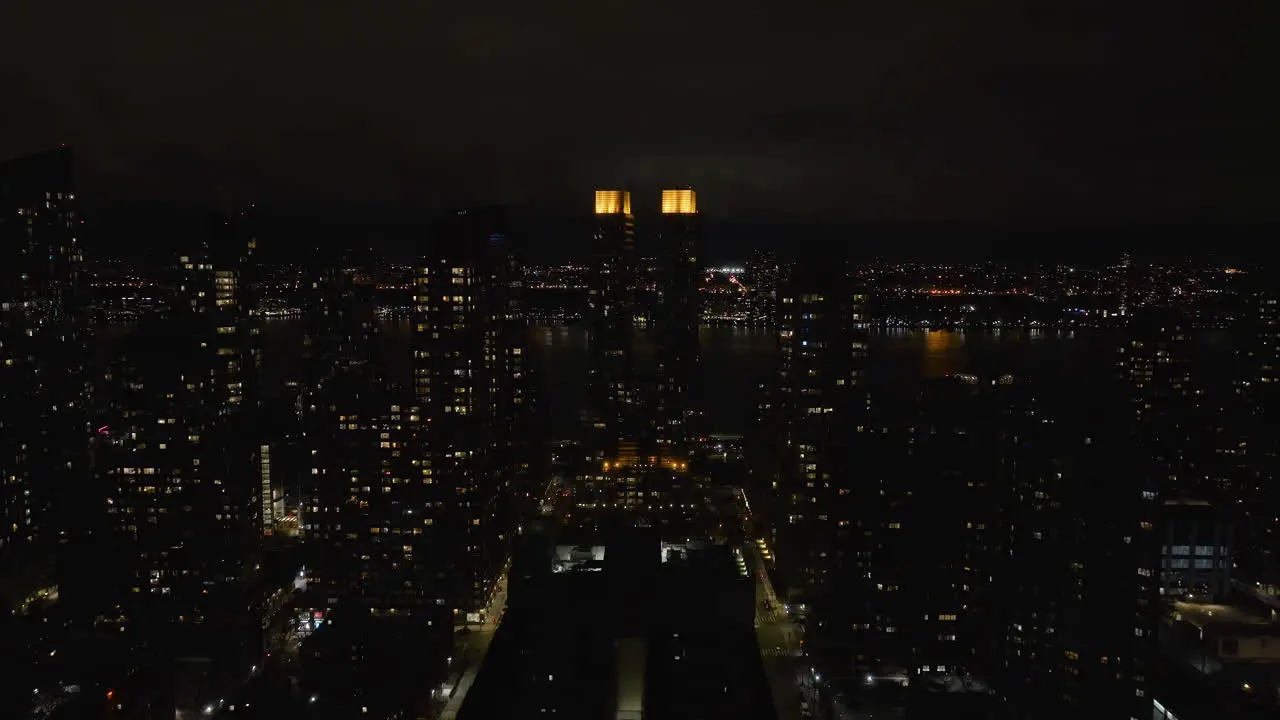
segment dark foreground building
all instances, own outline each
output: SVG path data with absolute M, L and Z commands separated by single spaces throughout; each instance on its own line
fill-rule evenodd
M 57 515 L 51 510 L 56 494 L 85 477 L 88 442 L 83 363 L 86 335 L 82 319 L 81 262 L 71 149 L 64 149 L 0 162 L 0 578 L 13 603 L 34 588 L 34 576 L 40 575 L 36 550 L 58 536 L 70 514 L 62 502 Z
M 754 584 L 736 569 L 728 546 L 664 545 L 652 530 L 634 529 L 595 539 L 559 540 L 571 544 L 555 544 L 546 536 L 525 536 L 512 573 L 508 611 L 459 716 L 466 720 L 551 714 L 559 718 L 773 718 L 773 707 L 753 634 Z

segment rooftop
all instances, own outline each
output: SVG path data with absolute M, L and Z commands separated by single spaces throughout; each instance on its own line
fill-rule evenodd
M 1174 602 L 1174 617 L 1201 629 L 1214 626 L 1237 625 L 1265 626 L 1275 624 L 1269 617 L 1250 612 L 1242 608 L 1230 605 L 1210 603 L 1179 602 Z

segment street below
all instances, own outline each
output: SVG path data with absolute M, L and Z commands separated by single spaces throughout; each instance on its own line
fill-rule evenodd
M 756 581 L 756 611 L 755 622 L 757 639 L 764 667 L 774 700 L 776 714 L 779 720 L 795 720 L 824 717 L 819 700 L 818 681 L 804 655 L 802 630 L 789 614 L 786 604 L 779 600 L 773 587 L 763 556 L 755 543 L 749 543 L 744 552 L 750 559 L 750 566 Z
M 507 585 L 510 566 L 509 561 L 495 586 L 495 590 L 480 623 L 464 624 L 465 629 L 457 634 L 457 648 L 451 677 L 458 677 L 457 683 L 450 690 L 438 716 L 439 720 L 455 720 L 482 666 L 495 632 L 499 627 L 506 608 Z

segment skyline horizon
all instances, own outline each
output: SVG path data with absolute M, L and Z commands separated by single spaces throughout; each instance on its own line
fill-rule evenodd
M 735 211 L 734 204 L 717 203 L 718 197 L 735 192 L 731 180 L 696 183 L 678 179 L 665 183 L 643 182 L 616 183 L 594 182 L 535 200 L 503 197 L 501 193 L 462 192 L 444 195 L 402 196 L 383 201 L 329 197 L 323 193 L 257 188 L 229 177 L 208 179 L 202 192 L 173 195 L 163 191 L 119 192 L 117 186 L 86 165 L 79 145 L 60 143 L 43 149 L 0 158 L 0 165 L 63 151 L 70 151 L 81 207 L 89 212 L 147 206 L 192 212 L 219 212 L 231 215 L 237 208 L 261 206 L 276 215 L 311 217 L 334 216 L 343 220 L 368 212 L 397 216 L 402 221 L 429 221 L 458 209 L 498 206 L 518 213 L 553 220 L 574 220 L 591 214 L 592 193 L 596 190 L 624 190 L 631 193 L 637 219 L 659 214 L 663 190 L 691 188 L 699 192 L 699 214 L 712 221 L 778 227 L 816 227 L 836 229 L 884 226 L 987 228 L 1067 228 L 1192 226 L 1197 227 L 1264 228 L 1280 227 L 1280 214 L 1197 211 L 1192 206 L 1166 213 L 1025 213 L 1014 211 L 998 214 L 927 214 L 916 216 L 890 212 L 850 212 L 834 216 L 780 204 L 756 213 Z
M 709 264 L 745 261 L 752 252 L 788 245 L 842 242 L 849 244 L 852 258 L 868 259 L 973 261 L 997 255 L 1011 262 L 1098 262 L 1118 255 L 1124 248 L 1164 259 L 1224 256 L 1256 262 L 1262 260 L 1259 240 L 1271 233 L 1280 223 L 1162 222 L 993 223 L 887 220 L 834 223 L 798 220 L 757 221 L 703 213 Z M 376 206 L 299 208 L 254 204 L 257 220 L 268 240 L 294 232 L 307 232 L 319 247 L 351 249 L 369 244 L 380 245 L 379 251 L 392 256 L 412 256 L 412 247 L 435 221 L 451 212 Z M 116 237 L 129 232 L 138 243 L 134 251 L 115 250 L 121 256 L 183 247 L 174 233 L 175 227 L 199 234 L 209 218 L 230 216 L 206 205 L 148 200 L 85 206 L 90 238 L 95 234 Z M 589 206 L 576 216 L 536 208 L 501 206 L 509 213 L 512 235 L 530 259 L 542 262 L 573 259 L 588 251 L 593 214 Z M 657 231 L 659 214 L 657 207 L 634 214 L 642 247 L 650 244 L 645 238 Z M 1194 235 L 1211 232 L 1227 236 L 1215 238 L 1211 247 L 1197 250 L 1192 242 L 1178 242 L 1181 235 Z M 293 250 L 285 243 L 264 243 L 264 253 Z M 1081 233 L 1097 236 L 1080 241 Z

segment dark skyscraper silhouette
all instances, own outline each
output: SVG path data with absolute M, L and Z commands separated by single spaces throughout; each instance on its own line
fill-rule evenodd
M 663 190 L 657 253 L 658 259 L 657 285 L 658 307 L 655 319 L 659 346 L 657 389 L 657 439 L 660 447 L 673 454 L 687 454 L 690 440 L 706 433 L 701 402 L 702 367 L 700 362 L 699 329 L 701 324 L 703 265 L 701 216 L 698 211 L 696 192 L 692 189 Z
M 127 340 L 101 380 L 99 403 L 108 444 L 95 452 L 96 484 L 105 490 L 106 526 L 112 538 L 111 579 L 99 588 L 98 623 L 119 632 L 109 646 L 119 655 L 112 702 L 146 717 L 171 716 L 176 710 L 199 713 L 207 701 L 194 687 L 201 683 L 224 693 L 236 688 L 261 656 L 261 592 L 262 502 L 257 470 L 258 452 L 260 333 L 253 282 L 256 242 L 246 217 L 212 219 L 207 237 L 178 258 L 173 273 L 174 299 L 168 311 L 145 318 Z
M 642 433 L 643 401 L 638 388 L 633 347 L 633 326 L 637 308 L 635 295 L 639 260 L 636 251 L 635 229 L 630 192 L 623 190 L 596 190 L 595 197 L 593 248 L 588 276 L 588 316 L 592 361 L 588 386 L 588 404 L 583 408 L 586 451 L 592 462 L 597 464 L 617 454 L 621 443 L 638 441 Z
M 83 369 L 87 331 L 83 324 L 84 299 L 80 277 L 82 258 L 71 149 L 62 149 L 0 163 L 0 352 L 0 490 L 0 561 L 24 562 L 20 556 L 41 539 L 52 540 L 60 532 L 50 508 L 56 494 L 84 476 L 88 434 Z
M 853 445 L 869 426 L 867 390 L 864 384 L 866 343 L 866 296 L 849 288 L 846 259 L 837 252 L 798 256 L 785 272 L 778 291 L 777 322 L 780 355 L 775 410 L 781 414 L 786 441 L 783 462 L 776 489 L 777 517 L 774 523 L 779 552 L 792 559 L 788 584 L 796 590 L 796 600 L 820 607 L 841 605 L 840 594 L 851 590 L 845 583 L 859 583 L 859 545 L 866 541 L 866 528 L 859 532 L 860 513 L 874 513 L 878 504 L 867 504 L 860 496 L 875 491 L 852 478 Z

